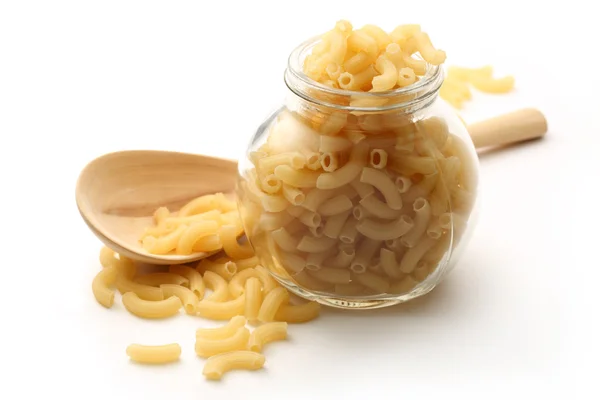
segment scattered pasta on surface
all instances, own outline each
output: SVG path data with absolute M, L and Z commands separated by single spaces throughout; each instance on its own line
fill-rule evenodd
M 440 96 L 455 108 L 459 109 L 463 108 L 465 102 L 471 100 L 472 96 L 471 87 L 485 93 L 499 94 L 511 92 L 514 88 L 515 80 L 513 76 L 507 76 L 500 78 L 493 78 L 493 68 L 490 66 L 485 66 L 478 68 L 468 68 L 456 66 L 450 66 L 447 70 L 445 79 L 440 90 Z

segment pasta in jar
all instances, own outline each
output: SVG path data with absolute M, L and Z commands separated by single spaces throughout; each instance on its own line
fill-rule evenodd
M 473 229 L 473 216 L 477 207 L 478 169 L 475 149 L 461 120 L 439 96 L 444 77 L 442 66 L 447 56 L 418 25 L 402 25 L 388 32 L 374 25 L 356 28 L 347 21 L 339 21 L 332 30 L 299 46 L 290 56 L 285 78 L 289 91 L 285 104 L 268 118 L 257 132 L 240 164 L 238 200 L 242 222 L 259 261 L 287 288 L 298 295 L 333 306 L 359 308 L 378 307 L 409 300 L 433 290 L 457 260 L 452 256 Z

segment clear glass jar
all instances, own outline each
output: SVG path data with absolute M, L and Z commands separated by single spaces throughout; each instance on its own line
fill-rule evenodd
M 347 91 L 328 87 L 312 80 L 302 72 L 303 60 L 319 39 L 312 39 L 297 47 L 290 56 L 284 79 L 289 91 L 284 105 L 271 114 L 255 133 L 244 156 L 239 160 L 238 203 L 246 234 L 261 262 L 289 290 L 305 298 L 339 308 L 376 308 L 407 301 L 430 292 L 451 270 L 473 230 L 478 198 L 478 158 L 465 126 L 452 109 L 437 96 L 444 76 L 441 67 L 428 65 L 426 74 L 413 85 L 392 91 L 376 93 Z

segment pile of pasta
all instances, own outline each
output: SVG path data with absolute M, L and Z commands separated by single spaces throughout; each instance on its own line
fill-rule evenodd
M 476 156 L 462 138 L 452 133 L 444 119 L 392 110 L 387 112 L 361 112 L 308 105 L 300 100 L 278 114 L 265 133 L 266 141 L 248 155 L 252 166 L 246 170 L 240 193 L 241 211 L 248 235 L 257 253 L 266 254 L 265 266 L 291 287 L 307 290 L 318 295 L 351 300 L 376 295 L 391 297 L 408 293 L 435 272 L 440 261 L 452 247 L 458 244 L 467 224 L 475 199 L 477 183 Z M 434 49 L 427 35 L 414 25 L 400 26 L 389 34 L 372 26 L 354 30 L 343 20 L 316 45 L 304 64 L 305 73 L 319 82 L 336 86 L 331 81 L 340 69 L 344 71 L 338 76 L 337 85 L 361 92 L 392 89 L 403 84 L 398 73 L 407 67 L 417 75 L 426 70 L 426 63 L 442 63 L 446 56 L 442 51 Z M 392 60 L 392 50 L 400 47 L 397 66 Z M 421 52 L 422 61 L 409 56 L 415 51 Z M 369 78 L 355 81 L 367 69 Z M 343 83 L 350 73 L 349 85 Z
M 334 88 L 356 91 L 382 92 L 412 85 L 427 73 L 427 64 L 440 65 L 446 60 L 445 52 L 434 47 L 428 34 L 422 31 L 420 25 L 412 24 L 401 25 L 388 33 L 378 26 L 369 24 L 355 30 L 350 22 L 342 20 L 336 23 L 335 28 L 321 36 L 321 40 L 312 50 L 311 54 L 305 58 L 303 68 L 305 74 L 315 81 Z M 421 59 L 412 56 L 418 52 Z
M 233 245 L 224 240 L 223 251 L 194 264 L 172 265 L 163 270 L 149 272 L 129 259 L 104 246 L 100 252 L 100 262 L 103 268 L 93 280 L 92 289 L 96 300 L 105 307 L 110 308 L 114 303 L 116 291 L 120 292 L 122 302 L 126 310 L 140 318 L 159 319 L 172 317 L 184 311 L 188 316 L 229 322 L 222 327 L 210 329 L 197 329 L 196 336 L 195 353 L 206 360 L 203 373 L 207 379 L 219 380 L 230 369 L 243 369 L 254 370 L 262 368 L 266 359 L 261 353 L 265 345 L 273 341 L 286 339 L 288 323 L 303 323 L 317 318 L 321 308 L 317 302 L 307 302 L 293 296 L 273 278 L 259 262 L 255 254 L 246 250 L 251 248 L 239 244 L 234 238 Z M 159 364 L 175 361 L 181 356 L 181 347 L 176 343 L 161 345 L 131 344 L 126 351 L 130 358 L 137 362 Z M 174 230 L 155 233 L 158 241 L 173 235 L 178 228 L 184 234 L 203 222 L 198 219 L 184 230 L 178 227 Z M 214 194 L 193 200 L 181 210 L 187 210 L 215 199 Z M 197 242 L 207 237 L 205 230 L 192 241 Z M 251 331 L 246 327 L 246 323 L 256 327 Z M 159 218 L 156 227 L 165 222 Z M 235 223 L 229 226 L 239 226 Z
M 514 76 L 506 76 L 499 78 L 493 78 L 493 66 L 486 66 L 478 68 L 468 68 L 456 66 L 450 66 L 447 71 L 446 77 L 440 89 L 440 96 L 455 108 L 459 109 L 463 108 L 464 102 L 472 99 L 471 85 L 480 92 L 497 94 L 510 92 L 514 89 L 515 81 Z

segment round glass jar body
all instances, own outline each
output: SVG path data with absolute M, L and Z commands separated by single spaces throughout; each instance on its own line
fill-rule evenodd
M 478 194 L 478 159 L 466 127 L 450 107 L 437 96 L 444 75 L 439 67 L 429 66 L 425 77 L 409 87 L 381 93 L 355 92 L 330 88 L 313 81 L 301 72 L 302 61 L 316 41 L 310 40 L 291 53 L 285 79 L 289 92 L 284 104 L 259 127 L 239 163 L 238 203 L 246 234 L 262 264 L 289 290 L 305 298 L 340 308 L 373 308 L 400 303 L 428 293 L 444 278 L 456 262 L 474 227 Z

